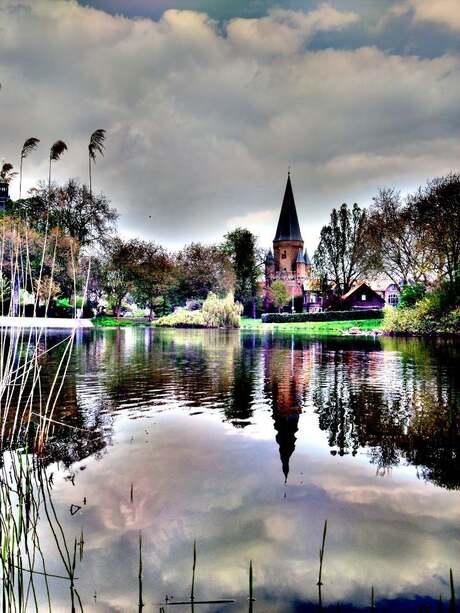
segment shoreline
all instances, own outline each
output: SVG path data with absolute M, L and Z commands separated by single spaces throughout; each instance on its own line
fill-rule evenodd
M 94 328 L 93 322 L 89 319 L 60 318 L 38 317 L 12 317 L 0 316 L 0 328 L 31 328 L 64 329 L 89 329 Z

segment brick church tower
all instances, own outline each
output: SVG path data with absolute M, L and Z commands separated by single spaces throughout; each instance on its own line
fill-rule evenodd
M 304 242 L 301 234 L 292 187 L 290 173 L 289 171 L 279 219 L 273 244 L 273 250 L 268 252 L 265 261 L 265 289 L 266 291 L 274 280 L 282 280 L 285 284 L 292 299 L 291 308 L 294 304 L 296 310 L 309 310 L 311 299 L 309 288 L 309 282 L 311 278 L 311 263 L 307 252 L 304 248 Z M 268 301 L 267 292 L 265 292 L 265 303 Z

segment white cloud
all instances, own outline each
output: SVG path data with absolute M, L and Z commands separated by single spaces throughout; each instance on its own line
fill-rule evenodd
M 452 30 L 460 32 L 460 3 L 456 0 L 410 0 L 410 4 L 414 11 L 414 19 L 417 21 L 425 21 L 442 25 Z
M 312 251 L 321 225 L 327 220 L 331 208 L 346 199 L 366 203 L 382 183 L 412 187 L 432 175 L 455 168 L 459 158 L 458 98 L 460 93 L 460 57 L 447 55 L 433 59 L 393 55 L 369 46 L 352 50 L 304 49 L 313 31 L 340 28 L 355 21 L 354 14 L 339 12 L 326 6 L 308 13 L 277 10 L 258 20 L 245 20 L 265 33 L 253 39 L 236 36 L 238 22 L 232 21 L 224 32 L 204 14 L 188 11 L 167 11 L 159 22 L 147 19 L 133 20 L 82 7 L 74 1 L 38 0 L 0 0 L 0 69 L 2 88 L 0 95 L 3 120 L 1 156 L 16 162 L 23 140 L 33 135 L 42 139 L 41 149 L 25 161 L 25 187 L 47 175 L 47 147 L 59 137 L 68 142 L 69 150 L 54 169 L 56 178 L 87 175 L 87 137 L 96 127 L 108 130 L 106 156 L 95 165 L 94 184 L 106 192 L 121 213 L 120 226 L 124 234 L 141 235 L 174 246 L 190 240 L 217 240 L 236 220 L 262 226 L 258 234 L 270 240 L 274 230 L 263 211 L 279 211 L 287 168 L 291 164 L 303 235 Z M 280 32 L 286 32 L 286 44 L 281 44 Z M 263 53 L 263 40 L 271 53 Z
M 383 28 L 393 18 L 402 16 L 408 14 L 412 15 L 412 21 L 414 24 L 421 23 L 428 23 L 440 25 L 454 32 L 460 32 L 460 3 L 456 0 L 405 0 L 398 4 L 391 6 L 387 13 L 382 16 L 378 23 L 378 27 Z
M 230 39 L 240 49 L 244 49 L 251 53 L 262 54 L 277 54 L 288 55 L 300 51 L 316 32 L 331 30 L 339 30 L 359 21 L 359 16 L 352 12 L 341 12 L 325 3 L 319 8 L 308 13 L 297 11 L 278 9 L 271 9 L 266 17 L 248 19 L 240 18 L 233 19 L 227 26 L 227 32 Z

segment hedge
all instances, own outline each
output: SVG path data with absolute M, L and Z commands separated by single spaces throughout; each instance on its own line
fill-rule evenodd
M 263 323 L 295 323 L 310 322 L 333 321 L 360 320 L 379 319 L 383 319 L 384 315 L 383 311 L 378 309 L 364 309 L 360 310 L 336 311 L 329 311 L 310 313 L 264 313 L 261 318 Z

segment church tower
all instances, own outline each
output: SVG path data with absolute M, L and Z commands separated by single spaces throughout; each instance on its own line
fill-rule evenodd
M 273 243 L 273 253 L 271 250 L 267 253 L 265 261 L 265 307 L 270 308 L 269 289 L 274 280 L 283 280 L 292 299 L 289 309 L 304 310 L 309 310 L 309 293 L 307 288 L 311 273 L 311 264 L 307 252 L 304 248 L 304 243 L 300 229 L 291 181 L 291 176 L 289 171 L 277 227 Z
M 273 244 L 273 248 L 275 264 L 275 272 L 280 273 L 295 274 L 297 270 L 298 259 L 303 253 L 304 242 L 301 234 L 289 171 L 279 219 Z

